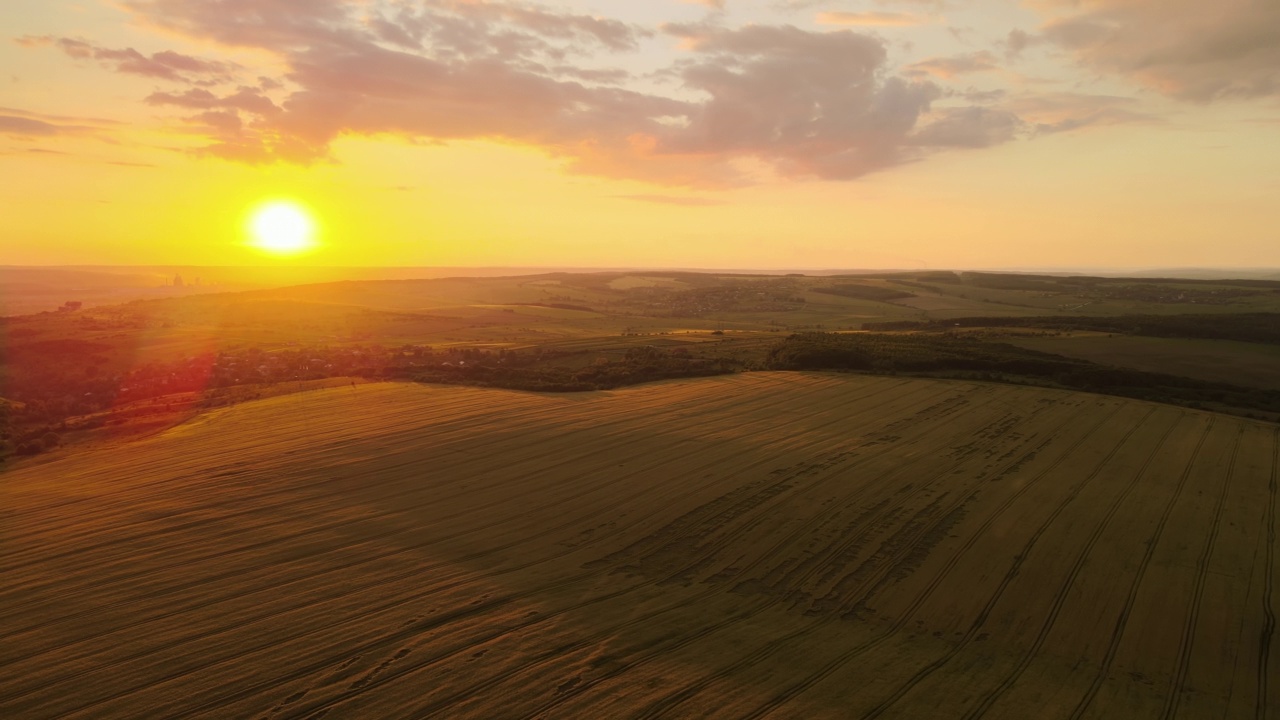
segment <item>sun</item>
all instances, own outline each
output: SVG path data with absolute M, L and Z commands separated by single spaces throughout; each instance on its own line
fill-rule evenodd
M 315 223 L 310 213 L 301 205 L 291 201 L 272 201 L 261 205 L 252 212 L 249 223 L 249 230 L 253 239 L 252 244 L 258 249 L 275 254 L 285 255 L 296 254 L 309 250 L 314 246 Z

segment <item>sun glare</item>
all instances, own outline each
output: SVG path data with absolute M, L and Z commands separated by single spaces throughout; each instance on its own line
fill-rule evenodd
M 283 255 L 300 253 L 310 249 L 314 245 L 315 223 L 306 209 L 294 202 L 278 201 L 264 204 L 252 213 L 249 226 L 254 246 L 266 252 Z

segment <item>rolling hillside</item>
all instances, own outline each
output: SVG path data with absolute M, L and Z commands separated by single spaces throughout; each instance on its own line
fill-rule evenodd
M 552 396 L 466 388 L 377 383 L 274 398 L 218 410 L 147 440 L 18 465 L 0 476 L 0 716 L 15 718 L 342 717 L 1207 718 L 1280 716 L 1280 649 L 1275 633 L 1277 427 L 1150 403 L 1054 390 L 968 382 L 820 374 L 752 373 L 595 393 Z

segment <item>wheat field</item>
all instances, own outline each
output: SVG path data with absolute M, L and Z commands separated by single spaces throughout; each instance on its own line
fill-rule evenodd
M 7 470 L 0 479 L 0 717 L 11 718 L 661 718 L 1280 718 L 1280 663 L 1275 632 L 1277 428 L 1273 425 L 1117 398 L 995 384 L 827 374 L 751 373 L 588 394 L 553 395 L 399 384 L 328 389 L 229 407 L 152 437 Z

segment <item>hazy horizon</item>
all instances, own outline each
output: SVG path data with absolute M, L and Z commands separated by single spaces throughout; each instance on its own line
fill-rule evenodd
M 1123 275 L 1127 273 L 1230 272 L 1265 274 L 1280 272 L 1280 266 L 1161 266 L 1157 265 L 1120 267 L 1100 266 L 963 266 L 909 267 L 905 266 L 859 267 L 813 266 L 808 267 L 766 266 L 674 266 L 645 265 L 625 266 L 505 265 L 362 265 L 258 264 L 235 265 L 164 263 L 138 264 L 0 264 L 0 269 L 123 270 L 196 269 L 243 269 L 281 271 L 336 270 L 407 272 L 427 270 L 432 271 L 529 272 L 534 273 L 557 272 L 591 273 L 624 272 L 759 273 L 771 274 L 807 272 L 825 274 L 914 272 L 929 271 L 982 272 L 1018 274 L 1100 273 L 1106 275 Z
M 1003 0 L 824 0 L 797 2 L 670 0 L 636 5 L 583 0 L 533 2 L 355 1 L 21 0 L 0 6 L 0 62 L 10 69 L 0 101 L 0 190 L 7 203 L 0 264 L 250 265 L 269 261 L 324 266 L 799 268 L 1247 268 L 1280 266 L 1274 207 L 1280 161 L 1280 12 L 1273 3 L 1138 3 L 1110 0 L 1082 3 Z

